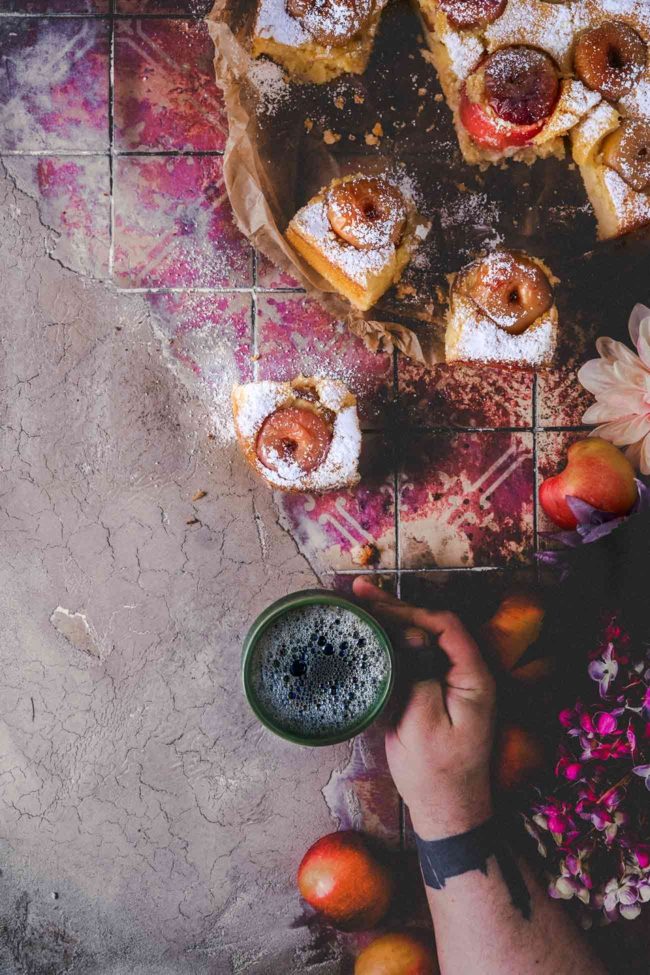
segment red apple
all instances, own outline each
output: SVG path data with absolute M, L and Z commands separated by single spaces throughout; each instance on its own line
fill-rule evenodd
M 511 790 L 525 783 L 543 768 L 545 760 L 545 750 L 540 740 L 527 730 L 517 725 L 511 725 L 503 728 L 497 740 L 497 750 L 496 775 L 499 786 L 505 790 Z
M 552 660 L 547 657 L 542 657 L 520 664 L 521 659 L 530 646 L 538 640 L 541 633 L 545 612 L 543 604 L 539 596 L 533 592 L 518 592 L 505 597 L 490 620 L 484 625 L 482 633 L 487 648 L 498 661 L 502 668 L 510 673 L 514 679 L 527 683 L 534 683 L 548 675 L 552 668 Z
M 597 437 L 591 437 L 575 443 L 568 450 L 566 467 L 558 474 L 545 480 L 540 486 L 539 497 L 542 508 L 549 518 L 559 527 L 566 530 L 576 529 L 577 521 L 567 502 L 567 497 L 576 497 L 603 511 L 616 515 L 627 515 L 638 499 L 634 468 L 622 452 L 609 442 Z
M 392 881 L 388 870 L 374 857 L 362 835 L 353 831 L 342 831 L 324 836 L 310 847 L 300 865 L 297 878 L 299 890 L 304 899 L 334 925 L 344 930 L 366 930 L 374 927 L 387 912 L 392 894 Z
M 439 975 L 439 968 L 434 950 L 427 943 L 422 936 L 410 932 L 384 934 L 375 940 L 363 950 L 356 960 L 354 971 L 354 975 Z
M 502 151 L 508 148 L 528 145 L 544 126 L 546 119 L 532 124 L 524 125 L 519 125 L 511 123 L 499 118 L 490 107 L 470 100 L 464 85 L 461 94 L 459 112 L 461 122 L 469 134 L 473 142 L 481 148 L 494 151 Z

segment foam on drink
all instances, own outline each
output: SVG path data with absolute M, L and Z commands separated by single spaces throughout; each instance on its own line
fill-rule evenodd
M 368 713 L 382 695 L 390 674 L 387 654 L 371 627 L 350 611 L 337 607 L 314 605 L 288 611 L 266 629 L 254 649 L 250 670 L 252 689 L 263 711 L 279 727 L 294 734 L 310 738 L 326 737 L 340 733 L 354 725 Z

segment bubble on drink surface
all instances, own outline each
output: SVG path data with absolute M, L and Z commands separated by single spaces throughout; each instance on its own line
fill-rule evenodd
M 268 627 L 255 646 L 250 666 L 250 675 L 252 690 L 263 712 L 279 727 L 293 734 L 311 738 L 327 737 L 344 732 L 364 718 L 382 696 L 390 675 L 388 655 L 371 626 L 350 611 L 318 604 L 288 611 Z M 279 652 L 282 647 L 288 648 L 284 655 Z

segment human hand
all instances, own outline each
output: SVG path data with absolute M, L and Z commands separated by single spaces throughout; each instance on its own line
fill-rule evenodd
M 430 679 L 418 681 L 407 689 L 405 705 L 395 724 L 386 733 L 386 752 L 390 771 L 399 792 L 409 809 L 415 830 L 422 839 L 437 839 L 467 831 L 486 821 L 492 814 L 489 766 L 492 749 L 496 686 L 475 642 L 454 614 L 447 612 L 433 612 L 410 606 L 379 589 L 363 576 L 354 581 L 354 593 L 389 630 L 398 648 L 404 651 L 429 648 L 433 655 L 440 648 L 448 658 L 449 668 L 442 680 Z

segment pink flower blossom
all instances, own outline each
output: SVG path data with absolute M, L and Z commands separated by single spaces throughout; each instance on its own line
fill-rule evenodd
M 637 354 L 622 343 L 606 337 L 599 338 L 595 344 L 600 357 L 584 364 L 578 372 L 578 378 L 582 385 L 596 397 L 596 401 L 584 414 L 583 421 L 588 424 L 599 424 L 591 434 L 600 436 L 618 446 L 626 448 L 626 454 L 635 467 L 645 474 L 650 474 L 650 309 L 638 303 L 631 312 L 628 329 Z

